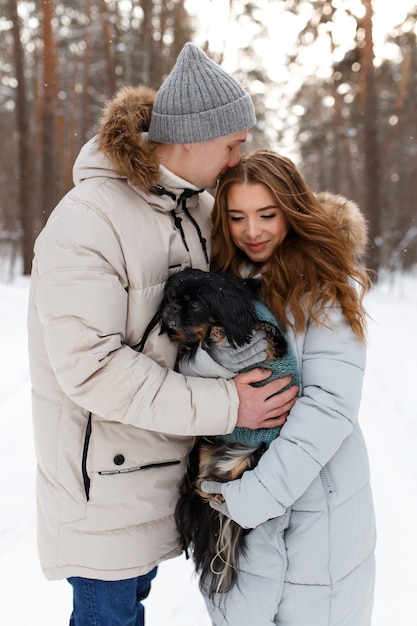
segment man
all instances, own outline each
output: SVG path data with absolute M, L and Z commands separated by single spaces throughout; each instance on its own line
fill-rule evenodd
M 125 88 L 106 106 L 97 136 L 83 148 L 74 166 L 74 187 L 57 206 L 36 243 L 32 275 L 29 317 L 29 343 L 33 397 L 33 410 L 38 469 L 38 542 L 42 568 L 48 579 L 68 578 L 74 593 L 73 626 L 144 625 L 142 599 L 147 596 L 158 563 L 180 553 L 173 515 L 179 482 L 194 436 L 231 432 L 236 424 L 253 428 L 282 424 L 295 399 L 296 388 L 270 398 L 289 382 L 287 378 L 256 389 L 249 384 L 267 376 L 260 370 L 236 376 L 233 380 L 190 378 L 175 372 L 176 348 L 157 329 L 148 336 L 143 355 L 130 348 L 138 343 L 161 300 L 164 283 L 170 274 L 188 266 L 208 270 L 212 197 L 202 189 L 214 186 L 221 173 L 239 161 L 239 150 L 255 120 L 252 102 L 242 86 L 193 45 L 187 43 L 157 95 L 149 88 Z M 244 352 L 233 355 L 241 365 L 258 361 L 263 345 L 256 336 Z

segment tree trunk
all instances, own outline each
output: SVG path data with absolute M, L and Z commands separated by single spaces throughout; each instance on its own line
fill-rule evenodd
M 57 137 L 56 126 L 58 99 L 58 88 L 56 70 L 56 55 L 52 25 L 54 14 L 53 4 L 52 0 L 42 0 L 43 51 L 43 87 L 42 110 L 41 184 L 41 219 L 44 224 L 59 198 L 59 184 L 57 162 Z
M 106 64 L 106 70 L 108 81 L 108 92 L 111 96 L 116 92 L 116 82 L 115 65 L 112 51 L 115 47 L 111 30 L 111 22 L 109 8 L 105 0 L 101 0 L 99 8 L 100 8 L 102 33 L 103 37 L 104 53 Z
M 361 0 L 366 12 L 361 24 L 364 34 L 363 46 L 359 48 L 361 64 L 361 82 L 360 86 L 361 108 L 364 123 L 363 136 L 365 180 L 365 199 L 366 205 L 364 209 L 369 221 L 369 267 L 376 272 L 380 268 L 382 235 L 381 230 L 380 183 L 380 173 L 377 131 L 377 99 L 375 79 L 373 42 L 372 23 L 372 0 Z
M 23 273 L 26 275 L 30 274 L 33 254 L 33 246 L 35 238 L 35 197 L 33 186 L 33 173 L 31 165 L 33 158 L 33 150 L 30 136 L 29 111 L 27 100 L 24 73 L 24 54 L 20 34 L 20 21 L 17 9 L 18 0 L 8 0 L 9 16 L 13 25 L 14 53 L 16 77 L 18 84 L 16 102 L 16 121 L 18 160 L 17 164 L 18 176 L 18 214 L 22 230 Z

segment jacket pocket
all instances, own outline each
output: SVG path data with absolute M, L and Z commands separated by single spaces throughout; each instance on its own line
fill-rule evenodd
M 108 475 L 121 474 L 125 474 L 144 470 L 172 466 L 179 465 L 181 462 L 181 460 L 174 460 L 171 461 L 152 463 L 134 467 L 119 469 L 106 470 L 102 470 L 97 472 L 98 474 L 103 476 Z
M 166 461 L 160 460 L 143 462 L 143 464 L 130 464 L 123 467 L 113 468 L 105 465 L 90 473 L 91 482 L 90 491 L 90 499 L 86 508 L 86 518 L 83 524 L 84 528 L 93 532 L 116 531 L 126 532 L 126 528 L 133 527 L 138 527 L 144 524 L 163 523 L 173 527 L 174 523 L 171 517 L 174 513 L 177 497 L 179 483 L 185 472 L 185 461 L 176 460 Z

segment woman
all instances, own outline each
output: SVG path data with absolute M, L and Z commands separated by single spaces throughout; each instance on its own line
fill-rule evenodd
M 290 160 L 270 151 L 259 151 L 243 156 L 239 164 L 227 172 L 220 181 L 214 206 L 212 270 L 258 279 L 262 297 L 286 331 L 288 340 L 297 358 L 301 376 L 300 395 L 277 439 L 273 441 L 255 469 L 244 474 L 241 479 L 227 483 L 203 482 L 205 492 L 222 494 L 225 502 L 219 508 L 242 526 L 254 529 L 247 535 L 247 552 L 240 562 L 237 585 L 224 595 L 205 598 L 214 625 L 235 626 L 370 626 L 373 599 L 375 526 L 366 447 L 357 422 L 365 363 L 365 311 L 361 301 L 371 282 L 358 261 L 367 239 L 364 218 L 354 203 L 327 193 L 315 196 Z

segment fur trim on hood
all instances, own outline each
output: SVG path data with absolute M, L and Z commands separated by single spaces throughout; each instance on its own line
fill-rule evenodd
M 327 191 L 318 193 L 316 197 L 328 213 L 333 226 L 334 232 L 340 232 L 353 256 L 358 259 L 364 254 L 367 242 L 367 223 L 363 214 L 355 202 L 349 200 L 342 196 L 333 194 Z
M 105 106 L 100 122 L 100 126 L 97 136 L 97 147 L 107 156 L 116 172 L 130 181 L 141 189 L 147 191 L 159 182 L 159 163 L 152 146 L 142 134 L 148 132 L 156 92 L 144 86 L 124 87 Z

